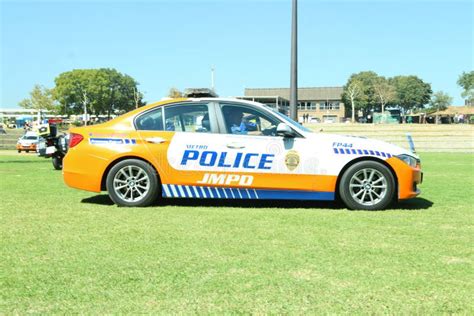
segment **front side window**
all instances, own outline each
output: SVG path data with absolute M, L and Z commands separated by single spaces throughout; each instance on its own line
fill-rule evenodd
M 277 126 L 281 121 L 269 115 L 248 107 L 234 104 L 223 104 L 221 107 L 225 123 L 227 134 L 238 134 L 262 136 L 276 136 L 276 130 Z

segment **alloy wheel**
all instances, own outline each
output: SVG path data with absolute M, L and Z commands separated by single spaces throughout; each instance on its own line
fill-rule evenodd
M 133 165 L 125 166 L 118 170 L 113 179 L 113 189 L 119 198 L 127 202 L 137 202 L 141 200 L 146 196 L 150 189 L 150 179 L 147 173 L 141 167 Z
M 351 178 L 349 182 L 349 190 L 350 194 L 354 200 L 362 205 L 368 206 L 372 206 L 377 204 L 384 199 L 387 193 L 387 180 L 385 176 L 379 171 L 375 169 L 371 168 L 364 168 L 355 173 Z

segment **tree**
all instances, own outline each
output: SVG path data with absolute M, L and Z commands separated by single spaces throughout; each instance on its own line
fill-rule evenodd
M 381 106 L 381 113 L 383 113 L 386 104 L 391 102 L 395 100 L 395 89 L 393 85 L 384 77 L 377 77 L 373 84 L 374 92 L 375 90 L 375 95 L 378 100 L 378 101 Z
M 374 83 L 378 77 L 376 73 L 372 71 L 364 71 L 351 75 L 343 89 L 342 100 L 345 104 L 350 104 L 355 106 L 352 110 L 353 114 L 357 110 L 362 110 L 366 113 L 377 105 L 377 100 L 375 96 Z M 354 104 L 352 104 L 351 98 L 349 90 L 350 87 L 354 88 L 353 83 L 355 83 L 359 91 L 356 98 L 354 98 Z
M 447 94 L 441 91 L 437 91 L 439 92 L 434 93 L 431 99 L 430 103 L 430 107 L 432 111 L 436 111 L 436 112 L 445 110 L 452 102 L 452 97 L 451 97 Z M 438 122 L 438 113 L 436 116 L 436 122 Z
M 393 103 L 401 107 L 406 111 L 420 109 L 430 102 L 431 97 L 432 93 L 431 85 L 425 82 L 416 76 L 396 76 L 388 80 L 394 86 L 395 92 L 395 98 L 393 101 Z
M 362 95 L 362 83 L 356 80 L 354 80 L 348 84 L 347 88 L 345 88 L 345 92 L 351 103 L 351 122 L 355 124 L 355 106 L 356 100 L 360 99 Z
M 461 95 L 462 97 L 466 99 L 466 103 L 470 106 L 474 106 L 474 71 L 469 71 L 471 72 L 464 72 L 460 75 L 458 79 L 457 84 L 464 89 L 464 90 Z
M 60 106 L 61 112 L 65 114 L 78 114 L 83 113 L 84 103 L 83 97 L 84 93 L 89 94 L 89 90 L 92 90 L 92 70 L 77 69 L 67 72 L 61 73 L 55 80 L 54 98 L 59 102 Z
M 168 95 L 168 97 L 173 98 L 181 98 L 183 97 L 183 93 L 179 90 L 177 88 L 171 87 L 173 88 L 170 88 Z
M 52 90 L 45 87 L 37 84 L 30 93 L 30 98 L 25 99 L 19 102 L 19 106 L 20 106 L 26 109 L 45 110 L 55 112 L 58 110 L 58 106 L 54 100 L 52 93 Z
M 105 78 L 105 82 L 109 82 L 104 86 L 109 88 L 109 92 L 104 94 L 105 99 L 103 112 L 107 114 L 110 118 L 111 113 L 119 114 L 124 113 L 138 107 L 145 105 L 146 104 L 142 100 L 143 95 L 139 92 L 137 87 L 138 83 L 131 77 L 121 73 L 114 69 L 99 69 Z
M 56 86 L 54 90 L 54 96 L 60 103 L 62 112 L 69 114 L 76 114 L 83 113 L 84 109 L 84 93 L 86 93 L 88 99 L 87 108 L 90 113 L 97 115 L 102 114 L 106 114 L 110 117 L 111 114 L 118 114 L 126 112 L 145 104 L 142 100 L 142 94 L 136 95 L 138 83 L 130 76 L 122 74 L 114 69 L 102 68 L 100 69 L 77 69 L 62 73 L 55 79 Z

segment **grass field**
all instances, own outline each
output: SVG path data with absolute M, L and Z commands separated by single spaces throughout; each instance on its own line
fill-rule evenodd
M 425 177 L 420 198 L 405 202 L 394 209 L 379 212 L 349 211 L 331 203 L 255 203 L 187 201 L 170 201 L 165 205 L 147 208 L 119 208 L 111 204 L 107 196 L 67 188 L 63 183 L 61 173 L 52 169 L 51 161 L 31 156 L 4 153 L 0 155 L 1 241 L 0 282 L 0 314 L 29 313 L 230 313 L 275 313 L 442 314 L 446 313 L 473 314 L 473 256 L 474 154 L 421 154 Z

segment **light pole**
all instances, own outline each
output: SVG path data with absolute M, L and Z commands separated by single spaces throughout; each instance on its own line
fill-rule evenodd
M 214 66 L 211 66 L 211 89 L 214 93 L 215 91 L 215 70 Z
M 88 117 L 86 116 L 88 116 L 87 111 L 87 104 L 88 102 L 87 93 L 85 90 L 83 93 L 83 101 L 84 117 L 84 125 L 87 126 Z
M 297 0 L 292 0 L 292 22 L 291 45 L 291 63 L 290 86 L 290 116 L 293 120 L 298 121 L 297 106 L 298 99 L 297 94 L 297 87 L 298 89 L 297 80 Z

